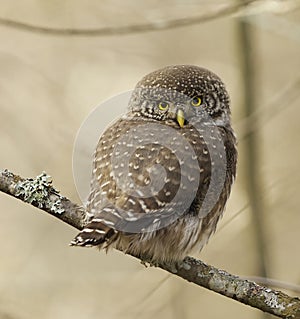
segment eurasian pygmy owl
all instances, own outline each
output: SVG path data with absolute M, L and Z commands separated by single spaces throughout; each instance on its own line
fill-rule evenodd
M 76 236 L 70 245 L 87 246 L 114 247 L 152 262 L 179 261 L 192 251 L 200 251 L 216 228 L 218 222 L 223 213 L 236 173 L 237 153 L 235 136 L 231 125 L 229 96 L 221 79 L 210 70 L 190 65 L 177 65 L 166 67 L 146 75 L 136 86 L 131 96 L 127 113 L 105 130 L 98 143 L 94 156 L 91 189 L 86 208 L 87 214 L 87 222 L 85 228 Z

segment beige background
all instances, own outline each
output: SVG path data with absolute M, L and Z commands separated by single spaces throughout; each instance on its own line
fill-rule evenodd
M 73 200 L 79 202 L 72 176 L 72 152 L 75 136 L 82 122 L 92 109 L 102 101 L 125 90 L 130 90 L 143 75 L 164 65 L 188 63 L 207 67 L 219 74 L 227 84 L 232 98 L 233 121 L 239 135 L 243 132 L 243 111 L 241 105 L 241 81 L 239 53 L 237 38 L 237 18 L 227 17 L 202 24 L 176 29 L 118 36 L 88 37 L 62 37 L 31 33 L 0 26 L 0 167 L 9 169 L 26 177 L 33 177 L 45 171 L 52 176 L 56 187 Z M 74 319 L 115 318 L 218 318 L 259 318 L 260 312 L 169 275 L 161 270 L 145 268 L 132 258 L 115 251 L 107 255 L 94 249 L 78 249 L 67 246 L 77 231 L 51 217 L 4 194 L 0 194 L 0 318 L 70 318 Z M 277 14 L 263 12 L 248 18 L 255 34 L 258 78 L 256 95 L 259 109 L 266 117 L 259 130 L 260 175 L 265 203 L 269 257 L 268 267 L 271 277 L 300 285 L 299 257 L 300 199 L 298 192 L 300 179 L 299 162 L 299 85 L 294 99 L 277 102 L 285 88 L 299 80 L 300 60 L 300 10 Z M 231 3 L 223 1 L 189 1 L 184 6 L 182 1 L 116 1 L 37 1 L 32 0 L 14 1 L 1 0 L 0 16 L 42 26 L 88 28 L 110 26 L 121 26 L 197 15 L 220 3 Z M 244 140 L 239 138 L 239 174 L 221 226 L 199 257 L 206 262 L 238 275 L 257 275 L 257 255 L 250 213 L 248 208 L 222 229 L 222 225 L 247 204 L 247 199 L 243 152 Z M 103 119 L 98 128 L 105 127 L 107 120 Z M 106 109 L 107 118 L 113 111 Z

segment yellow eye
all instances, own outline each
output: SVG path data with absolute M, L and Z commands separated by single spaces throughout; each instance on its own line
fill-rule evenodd
M 163 101 L 159 103 L 158 108 L 163 111 L 167 110 L 169 106 L 170 105 L 166 102 L 163 102 Z
M 194 97 L 191 101 L 191 105 L 195 107 L 197 107 L 201 105 L 202 101 L 200 97 Z

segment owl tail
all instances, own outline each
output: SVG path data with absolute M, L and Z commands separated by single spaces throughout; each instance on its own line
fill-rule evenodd
M 82 231 L 71 241 L 70 246 L 81 246 L 88 247 L 97 246 L 102 244 L 108 241 L 116 232 L 115 230 L 107 226 L 100 221 L 96 219 L 93 219 L 90 223 L 86 225 Z

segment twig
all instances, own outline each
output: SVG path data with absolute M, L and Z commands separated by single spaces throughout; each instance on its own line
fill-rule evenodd
M 249 134 L 256 133 L 267 124 L 271 121 L 270 120 L 278 115 L 282 112 L 295 105 L 295 103 L 300 96 L 300 78 L 298 77 L 290 82 L 282 89 L 278 93 L 274 93 L 274 95 L 271 100 L 267 102 L 267 104 L 263 106 L 258 109 L 253 110 L 253 112 L 239 121 L 235 126 L 238 132 L 239 140 L 240 141 L 246 138 Z
M 186 257 L 182 263 L 178 264 L 159 264 L 157 266 L 169 272 L 197 285 L 201 286 L 238 301 L 282 318 L 291 318 L 300 319 L 300 299 L 259 285 L 253 282 L 245 280 L 190 257 Z M 33 179 L 25 179 L 12 173 L 7 170 L 0 170 L 0 191 L 26 202 L 52 215 L 78 229 L 82 229 L 85 221 L 85 214 L 83 209 L 78 205 L 73 203 L 68 199 L 60 194 L 52 185 L 50 178 L 45 172 Z
M 54 28 L 35 25 L 4 18 L 0 18 L 0 25 L 27 32 L 58 36 L 101 36 L 122 35 L 145 32 L 171 29 L 199 24 L 219 18 L 230 15 L 239 13 L 251 4 L 259 1 L 255 0 L 247 0 L 243 3 L 238 3 L 228 6 L 222 7 L 217 10 L 215 9 L 210 12 L 193 17 L 173 19 L 174 20 L 161 21 L 117 27 L 106 27 L 89 29 L 63 28 Z
M 0 191 L 15 197 L 36 207 L 60 219 L 70 225 L 80 230 L 83 228 L 84 224 L 85 212 L 83 208 L 78 205 L 73 203 L 67 198 L 59 194 L 57 190 L 51 186 L 52 184 L 51 178 L 44 172 L 35 179 L 25 179 L 6 170 L 0 170 Z
M 245 279 L 254 281 L 257 283 L 264 285 L 273 287 L 292 291 L 300 294 L 300 285 L 298 285 L 283 281 L 271 278 L 267 278 L 255 276 L 244 276 Z
M 266 235 L 266 225 L 264 221 L 263 207 L 264 205 L 263 200 L 260 195 L 261 193 L 261 184 L 259 168 L 260 153 L 258 135 L 256 131 L 249 131 L 250 124 L 248 121 L 245 126 L 249 132 L 244 142 L 245 144 L 245 157 L 247 180 L 247 189 L 252 215 L 252 221 L 254 229 L 254 238 L 256 238 L 256 243 L 258 255 L 257 261 L 259 274 L 263 277 L 268 277 L 267 272 L 268 253 Z M 240 46 L 240 64 L 243 80 L 242 87 L 243 85 L 244 97 L 243 104 L 246 117 L 251 117 L 256 111 L 257 105 L 256 100 L 257 92 L 257 88 L 256 84 L 257 80 L 257 72 L 256 45 L 251 26 L 243 20 L 239 20 L 237 27 L 238 27 L 238 39 Z M 243 3 L 245 0 L 239 0 Z

